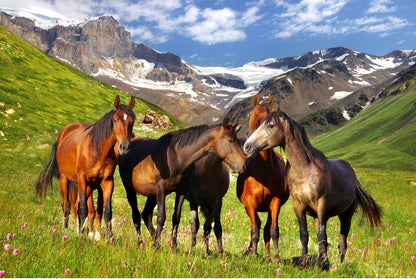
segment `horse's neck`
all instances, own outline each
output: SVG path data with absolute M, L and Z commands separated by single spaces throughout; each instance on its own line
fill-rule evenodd
M 183 147 L 176 147 L 175 152 L 176 160 L 178 160 L 178 165 L 181 169 L 185 169 L 191 165 L 195 161 L 212 151 L 213 151 L 213 142 L 215 139 L 216 133 L 215 128 L 207 130 L 203 135 L 202 134 L 196 142 L 190 145 Z
M 263 157 L 262 158 L 265 162 L 269 162 L 272 161 L 274 153 L 274 152 L 272 148 L 264 150 L 263 150 L 259 152 L 259 156 Z
M 118 150 L 114 150 L 114 146 L 115 146 L 117 140 L 111 135 L 111 136 L 105 139 L 101 142 L 100 143 L 98 147 L 99 149 L 95 155 L 96 156 L 95 161 L 94 168 L 98 168 L 101 167 L 104 162 L 108 157 L 110 153 L 118 154 Z
M 291 168 L 291 171 L 302 172 L 305 168 L 305 166 L 309 164 L 310 160 L 305 149 L 305 148 L 302 143 L 298 140 L 291 134 L 286 133 L 285 138 L 285 144 L 284 148 L 286 156 L 287 159 L 290 164 Z

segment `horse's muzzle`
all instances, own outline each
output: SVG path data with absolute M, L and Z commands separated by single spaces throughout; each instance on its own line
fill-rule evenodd
M 119 146 L 119 153 L 120 155 L 124 155 L 128 154 L 129 150 L 130 152 L 129 145 L 130 144 L 126 144 L 120 143 Z

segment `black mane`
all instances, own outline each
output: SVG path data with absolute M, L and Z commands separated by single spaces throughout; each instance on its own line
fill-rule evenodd
M 87 127 L 86 130 L 91 129 L 87 134 L 92 136 L 92 142 L 96 151 L 99 152 L 99 145 L 103 140 L 111 135 L 113 128 L 112 116 L 118 111 L 125 113 L 130 116 L 132 116 L 135 120 L 135 114 L 129 106 L 122 104 L 118 109 L 114 109 L 105 114 L 105 115 L 94 123 Z
M 171 132 L 161 137 L 160 140 L 165 140 L 169 142 L 169 145 L 173 145 L 177 144 L 179 148 L 180 147 L 185 147 L 191 145 L 197 141 L 200 137 L 202 133 L 206 132 L 209 129 L 214 127 L 216 126 L 203 125 L 199 125 L 201 126 L 196 126 Z

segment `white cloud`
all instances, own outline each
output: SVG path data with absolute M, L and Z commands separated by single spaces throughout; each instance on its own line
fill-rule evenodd
M 397 9 L 396 8 L 395 6 L 390 6 L 392 1 L 390 0 L 372 0 L 370 3 L 370 7 L 367 11 L 367 13 L 388 13 L 393 12 Z

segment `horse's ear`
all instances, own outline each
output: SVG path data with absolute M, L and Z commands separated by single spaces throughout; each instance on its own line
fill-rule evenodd
M 255 95 L 253 98 L 253 104 L 255 108 L 259 103 L 259 99 L 258 95 Z
M 272 107 L 274 103 L 274 101 L 273 97 L 270 97 L 267 103 L 268 106 Z
M 133 97 L 132 96 L 128 106 L 132 109 L 134 108 L 135 104 L 135 98 Z
M 233 126 L 235 134 L 237 134 L 240 130 L 242 126 L 243 125 L 241 125 L 237 123 L 233 124 Z
M 118 109 L 120 106 L 120 99 L 119 95 L 117 95 L 114 101 L 114 105 L 115 109 Z

